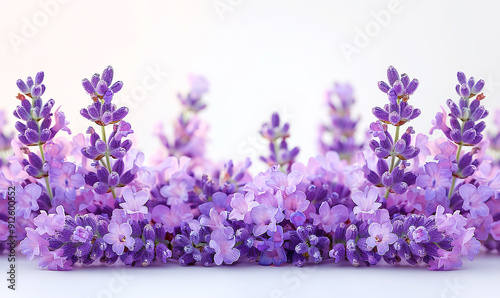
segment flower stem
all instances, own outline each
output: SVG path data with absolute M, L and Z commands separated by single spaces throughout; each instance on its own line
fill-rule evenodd
M 400 126 L 397 126 L 396 129 L 394 140 L 394 145 L 399 140 Z M 390 172 L 391 174 L 394 168 L 396 155 L 395 157 L 394 153 L 391 157 L 391 161 Z
M 396 157 L 397 156 L 393 153 L 391 157 L 391 164 L 390 168 L 389 173 L 393 173 L 392 172 L 395 166 Z M 394 140 L 394 144 L 399 140 L 400 126 L 396 126 L 396 128 Z M 385 193 L 384 196 L 385 199 L 388 199 L 389 193 L 389 188 L 387 188 Z
M 452 194 L 453 194 L 456 182 L 456 176 L 453 176 L 452 179 L 451 185 L 448 196 L 448 199 L 451 199 Z M 460 156 L 460 155 L 462 148 L 462 141 L 459 145 L 456 156 L 457 163 L 458 163 Z
M 108 149 L 107 149 L 105 154 L 106 162 L 106 167 L 110 173 L 112 172 Z M 105 142 L 107 147 L 106 131 L 104 126 L 101 126 L 102 140 L 103 138 L 104 144 Z M 114 199 L 116 199 L 116 194 L 113 187 L 111 187 L 111 192 L 113 196 Z
M 49 197 L 52 202 L 53 196 L 52 190 L 50 186 L 49 177 L 47 176 L 46 175 L 45 180 L 46 186 Z M 38 144 L 40 151 L 43 164 L 45 164 L 45 159 L 44 152 L 42 144 Z

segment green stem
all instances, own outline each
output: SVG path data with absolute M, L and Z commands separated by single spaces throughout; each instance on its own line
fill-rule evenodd
M 394 144 L 399 140 L 400 126 L 397 126 L 396 129 L 394 140 Z M 391 159 L 391 163 L 390 170 L 391 174 L 394 168 L 395 162 L 395 158 L 396 158 L 395 154 L 392 154 Z
M 456 182 L 456 176 L 453 176 L 451 185 L 448 196 L 448 199 L 451 199 L 452 194 L 453 194 Z M 458 164 L 461 152 L 463 145 L 461 141 L 460 143 L 457 151 L 456 158 L 457 164 Z M 461 127 L 461 131 L 463 134 L 463 130 L 465 123 L 466 122 L 462 121 Z M 468 102 L 467 103 L 468 105 Z
M 389 188 L 387 188 L 385 193 L 384 196 L 385 199 L 388 199 L 389 193 L 390 193 Z
M 53 194 L 50 186 L 49 177 L 47 176 L 46 175 L 45 180 L 46 186 L 49 197 L 52 202 L 53 196 Z M 43 164 L 45 164 L 45 158 L 42 144 L 38 143 L 39 147 Z
M 456 182 L 457 177 L 455 176 L 453 176 L 452 179 L 452 181 L 448 196 L 448 199 L 451 199 L 452 194 L 453 194 Z M 462 143 L 460 143 L 457 152 L 456 157 L 457 163 L 458 163 L 460 156 L 460 155 L 462 148 Z
M 107 149 L 105 154 L 106 162 L 106 167 L 110 173 L 112 172 L 110 160 L 109 155 L 109 153 Z M 102 126 L 101 127 L 102 138 L 104 142 L 107 146 L 107 141 L 105 128 L 106 127 Z M 111 187 L 111 191 L 114 199 L 116 199 L 116 195 L 115 191 L 113 187 Z
M 394 152 L 393 151 L 391 158 L 391 163 L 389 172 L 392 173 L 393 170 L 395 166 L 396 156 Z M 399 140 L 400 128 L 400 126 L 396 126 L 396 128 L 394 140 L 394 144 Z M 388 187 L 385 193 L 384 196 L 387 199 L 389 195 L 389 188 Z

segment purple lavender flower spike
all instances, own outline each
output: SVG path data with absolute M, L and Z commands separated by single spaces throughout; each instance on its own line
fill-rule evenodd
M 112 99 L 114 94 L 121 90 L 123 83 L 120 81 L 118 81 L 113 84 L 112 83 L 114 72 L 112 66 L 107 66 L 100 77 L 98 73 L 93 75 L 90 81 L 87 79 L 82 79 L 82 85 L 86 92 L 90 95 L 94 102 L 101 101 L 100 103 L 111 104 Z

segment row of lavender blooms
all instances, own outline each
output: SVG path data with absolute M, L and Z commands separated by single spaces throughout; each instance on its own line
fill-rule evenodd
M 156 260 L 165 263 L 172 259 L 183 265 L 200 263 L 206 266 L 255 261 L 262 265 L 281 265 L 288 262 L 298 266 L 330 259 L 336 262 L 346 260 L 354 266 L 374 265 L 383 259 L 388 265 L 404 261 L 412 265 L 424 263 L 434 270 L 448 270 L 461 267 L 463 257 L 472 260 L 482 246 L 489 250 L 500 250 L 500 184 L 499 163 L 486 151 L 500 148 L 500 136 L 485 136 L 487 109 L 482 105 L 484 81 L 466 77 L 462 72 L 458 72 L 457 101 L 447 100 L 448 111 L 436 113 L 431 132 L 439 129 L 444 137 L 431 139 L 427 134 L 417 133 L 408 123 L 422 113 L 409 103 L 420 82 L 389 67 L 387 71 L 388 82 L 378 82 L 379 89 L 388 96 L 385 106 L 372 108 L 375 120 L 370 126 L 371 139 L 366 147 L 354 139 L 358 119 L 350 113 L 354 103 L 353 91 L 349 85 L 336 84 L 327 93 L 331 122 L 320 127 L 320 155 L 309 159 L 307 164 L 295 161 L 300 149 L 288 147 L 289 123 L 282 124 L 276 113 L 262 127 L 260 134 L 269 141 L 269 153 L 260 159 L 269 165 L 268 170 L 253 176 L 249 174 L 250 160 L 234 164 L 231 160 L 221 165 L 205 158 L 206 124 L 198 115 L 206 106 L 202 98 L 208 92 L 208 82 L 202 77 L 190 76 L 191 90 L 185 95 L 178 95 L 183 108 L 174 125 L 174 138 L 168 138 L 161 129 L 157 134 L 167 150 L 165 156 L 155 158 L 152 166 L 144 166 L 145 154 L 135 149 L 128 136 L 133 133 L 132 125 L 124 120 L 130 110 L 113 104 L 113 97 L 124 86 L 121 81 L 113 82 L 113 68 L 109 66 L 101 73 L 81 82 L 92 103 L 79 113 L 92 123 L 84 135 L 56 137 L 59 131 L 71 132 L 64 114 L 59 108 L 53 111 L 55 100 L 42 101 L 45 92 L 44 73 L 17 82 L 20 103 L 14 111 L 18 136 L 13 138 L 4 131 L 0 136 L 0 146 L 14 149 L 14 154 L 1 159 L 0 241 L 6 241 L 9 234 L 7 198 L 7 187 L 15 187 L 17 235 L 22 253 L 29 259 L 38 258 L 40 267 L 52 270 L 68 270 L 76 264 L 114 263 L 119 259 L 126 265 L 148 265 Z M 0 242 L 0 249 L 6 248 L 5 242 Z

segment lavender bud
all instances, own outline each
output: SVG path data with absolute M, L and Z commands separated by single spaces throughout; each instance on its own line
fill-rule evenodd
M 91 83 L 94 88 L 96 88 L 98 83 L 100 80 L 100 75 L 96 73 L 96 74 L 93 75 L 91 79 Z
M 43 129 L 40 133 L 40 142 L 44 143 L 50 140 L 51 138 L 52 133 L 51 132 L 49 129 Z M 50 119 L 49 117 L 48 119 Z
M 481 79 L 477 82 L 476 83 L 472 89 L 472 92 L 475 94 L 477 94 L 481 92 L 485 84 L 485 81 Z
M 43 82 L 44 76 L 44 72 L 42 71 L 40 72 L 38 72 L 35 77 L 35 84 L 41 84 Z
M 41 96 L 43 92 L 42 87 L 39 85 L 35 85 L 32 89 L 31 95 L 33 96 L 31 97 L 37 98 Z
M 25 135 L 28 141 L 32 144 L 38 144 L 39 140 L 40 140 L 39 136 L 35 130 L 31 129 L 27 129 L 25 133 Z
M 467 144 L 471 144 L 474 140 L 476 137 L 476 131 L 472 128 L 465 131 L 462 136 L 462 142 L 466 143 Z
M 457 77 L 460 84 L 465 84 L 466 82 L 466 77 L 464 73 L 462 72 L 457 72 Z
M 399 79 L 399 75 L 397 71 L 393 66 L 389 66 L 388 70 L 387 71 L 387 75 L 389 82 L 390 85 L 393 86 L 397 79 L 398 81 Z
M 122 89 L 123 85 L 123 82 L 122 81 L 118 81 L 114 83 L 110 88 L 110 89 L 113 93 L 117 93 L 118 92 Z
M 418 79 L 413 79 L 410 83 L 406 89 L 406 91 L 408 95 L 412 95 L 415 92 L 419 85 L 419 83 Z
M 111 173 L 108 178 L 108 185 L 111 187 L 116 187 L 118 185 L 120 176 L 115 172 L 111 172 Z
M 94 88 L 88 79 L 86 79 L 86 78 L 82 80 L 82 85 L 85 90 L 88 94 L 92 94 L 96 93 L 95 89 Z
M 102 74 L 101 79 L 105 81 L 107 85 L 107 86 L 111 85 L 111 84 L 113 77 L 114 72 L 112 66 L 107 66 L 104 70 Z
M 388 86 L 385 82 L 381 81 L 378 82 L 378 87 L 382 92 L 386 93 L 390 90 L 390 86 Z
M 143 238 L 148 241 L 154 241 L 155 239 L 155 233 L 153 227 L 149 224 L 148 224 L 144 227 L 143 232 Z
M 352 224 L 346 229 L 346 241 L 353 240 L 355 240 L 358 236 L 358 229 L 356 225 Z
M 18 79 L 16 83 L 18 88 L 21 92 L 22 93 L 27 94 L 29 92 L 29 88 L 28 87 L 24 81 L 20 79 Z
M 97 94 L 101 96 L 105 95 L 106 91 L 108 90 L 108 86 L 104 80 L 100 80 L 97 85 L 95 89 Z
M 468 86 L 464 83 L 460 86 L 460 95 L 464 98 L 468 98 L 470 95 L 470 90 Z

